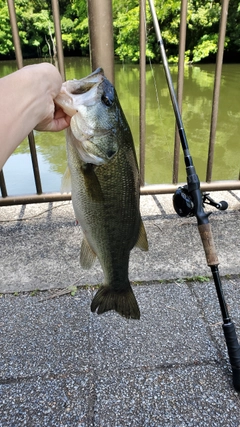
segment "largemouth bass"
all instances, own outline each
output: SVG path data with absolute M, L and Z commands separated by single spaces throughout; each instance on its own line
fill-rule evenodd
M 91 311 L 100 314 L 113 309 L 125 318 L 140 319 L 140 311 L 129 281 L 128 272 L 130 252 L 135 245 L 144 250 L 148 250 L 147 237 L 140 214 L 139 205 L 139 174 L 134 146 L 131 132 L 121 107 L 114 87 L 104 75 L 104 71 L 100 68 L 82 80 L 70 80 L 63 83 L 61 92 L 55 102 L 60 105 L 66 113 L 72 116 L 70 126 L 66 132 L 68 163 L 71 179 L 72 202 L 76 218 L 81 226 L 84 236 L 80 252 L 80 263 L 82 267 L 87 269 L 92 266 L 96 257 L 99 259 L 104 275 L 104 283 L 97 292 L 91 303 Z

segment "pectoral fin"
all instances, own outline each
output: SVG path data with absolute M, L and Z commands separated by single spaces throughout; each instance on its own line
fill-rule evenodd
M 90 269 L 95 261 L 96 255 L 92 249 L 91 248 L 86 238 L 84 236 L 82 243 L 80 253 L 80 265 L 81 265 L 83 269 Z
M 62 178 L 61 187 L 61 193 L 67 193 L 71 192 L 71 175 L 69 167 L 68 166 Z
M 147 237 L 144 225 L 142 219 L 140 223 L 140 224 L 138 240 L 135 246 L 142 250 L 143 251 L 148 251 L 148 244 Z
M 103 202 L 104 198 L 100 184 L 97 176 L 95 172 L 95 167 L 93 164 L 85 163 L 82 167 L 81 169 L 83 174 L 86 190 L 91 199 L 98 202 Z

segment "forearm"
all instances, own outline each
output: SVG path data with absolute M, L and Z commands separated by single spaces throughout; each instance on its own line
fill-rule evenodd
M 53 100 L 60 91 L 62 80 L 60 75 L 56 68 L 50 64 L 45 63 L 26 67 L 10 75 L 0 79 L 0 170 L 8 157 L 37 124 L 54 115 L 54 105 Z

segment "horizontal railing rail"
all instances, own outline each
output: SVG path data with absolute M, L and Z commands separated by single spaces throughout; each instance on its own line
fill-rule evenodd
M 175 192 L 178 187 L 185 184 L 178 182 L 179 156 L 179 135 L 176 127 L 173 160 L 173 174 L 172 183 L 145 185 L 145 166 L 146 112 L 146 0 L 140 0 L 139 26 L 140 54 L 140 85 L 139 108 L 139 128 L 140 150 L 139 154 L 141 194 L 170 194 Z M 113 34 L 111 1 L 107 0 L 101 0 L 101 8 L 98 0 L 89 0 L 89 27 L 92 68 L 96 68 L 104 61 L 107 76 L 113 83 L 114 75 Z M 206 182 L 201 182 L 201 191 L 235 190 L 240 189 L 240 180 L 212 181 L 212 172 L 214 160 L 214 151 L 221 76 L 228 7 L 229 0 L 223 0 L 219 31 L 218 51 L 217 55 L 212 106 L 212 113 L 210 129 L 209 149 L 208 153 Z M 51 193 L 43 193 L 42 189 L 41 176 L 38 165 L 38 159 L 33 131 L 28 136 L 29 147 L 36 190 L 36 194 L 11 196 L 8 193 L 3 171 L 0 171 L 0 187 L 1 191 L 0 206 L 71 200 L 71 194 Z M 177 96 L 179 107 L 181 112 L 184 78 L 184 60 L 186 37 L 187 13 L 187 0 L 182 0 L 179 37 L 179 50 Z M 58 0 L 52 0 L 52 6 L 57 52 L 57 65 L 64 81 L 65 79 L 65 71 Z M 23 66 L 23 61 L 15 9 L 14 0 L 7 0 L 18 69 Z M 105 19 L 99 19 L 99 14 L 104 14 Z M 108 45 L 107 49 L 102 47 L 104 43 Z M 101 44 L 98 43 L 101 38 Z

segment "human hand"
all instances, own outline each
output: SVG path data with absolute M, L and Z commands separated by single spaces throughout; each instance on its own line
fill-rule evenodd
M 15 149 L 34 128 L 43 131 L 59 131 L 68 127 L 71 119 L 66 113 L 64 113 L 60 106 L 55 104 L 55 100 L 60 92 L 62 84 L 62 78 L 56 67 L 49 63 L 41 63 L 24 67 L 17 71 L 0 79 L 0 91 L 1 95 L 0 100 L 0 170 L 7 159 Z
M 53 100 L 53 106 L 52 104 L 53 111 L 49 113 L 48 117 L 47 117 L 35 127 L 35 130 L 42 131 L 50 131 L 55 132 L 63 130 L 67 128 L 70 124 L 71 117 L 66 114 L 59 105 L 55 104 Z

